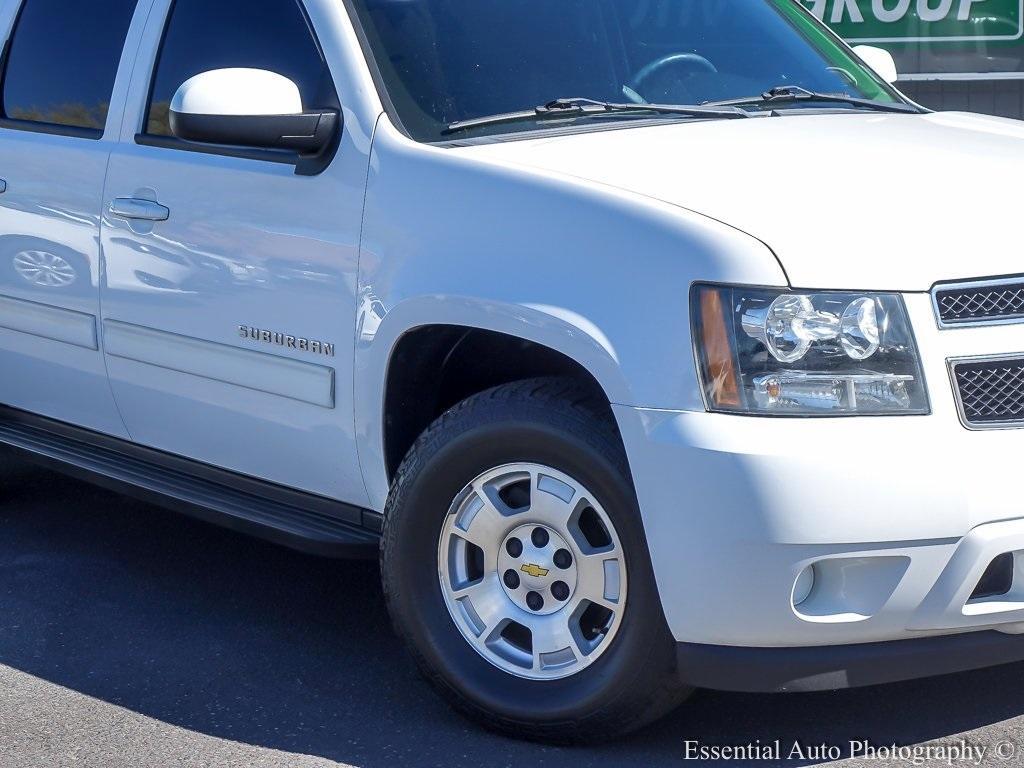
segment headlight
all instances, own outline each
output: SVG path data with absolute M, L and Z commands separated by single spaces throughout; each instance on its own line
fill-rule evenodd
M 801 293 L 769 289 L 697 285 L 691 296 L 693 328 L 699 371 L 709 410 L 767 415 L 927 414 L 929 408 L 916 346 L 901 296 L 888 294 L 824 292 Z

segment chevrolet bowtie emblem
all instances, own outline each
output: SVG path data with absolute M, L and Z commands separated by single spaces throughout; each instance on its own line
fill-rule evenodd
M 534 564 L 523 564 L 520 570 L 535 578 L 540 578 L 548 575 L 549 570 Z

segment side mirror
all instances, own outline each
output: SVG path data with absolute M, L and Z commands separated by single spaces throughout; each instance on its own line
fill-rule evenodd
M 858 45 L 852 49 L 865 63 L 887 83 L 894 84 L 898 78 L 898 72 L 894 57 L 888 50 L 868 45 Z
M 266 70 L 235 68 L 204 72 L 188 80 L 178 90 L 171 101 L 169 118 L 172 135 L 185 141 L 256 148 L 291 150 L 304 155 L 316 155 L 328 147 L 337 133 L 340 115 L 334 110 L 304 111 L 298 86 L 286 77 Z

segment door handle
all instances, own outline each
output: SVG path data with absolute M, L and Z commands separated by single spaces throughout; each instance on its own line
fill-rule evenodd
M 109 212 L 114 216 L 125 219 L 158 222 L 168 220 L 170 212 L 167 207 L 153 201 L 136 198 L 116 198 L 109 204 Z

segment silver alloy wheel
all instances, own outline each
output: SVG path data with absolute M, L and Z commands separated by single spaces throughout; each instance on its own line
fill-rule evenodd
M 531 680 L 553 680 L 575 675 L 593 663 L 611 646 L 620 625 L 627 598 L 627 570 L 623 549 L 612 522 L 594 496 L 582 485 L 562 472 L 538 464 L 522 463 L 498 467 L 480 475 L 461 491 L 449 509 L 439 541 L 438 564 L 442 593 L 455 624 L 468 643 L 491 664 L 508 673 Z
M 55 254 L 40 250 L 28 250 L 17 253 L 13 258 L 13 267 L 18 274 L 29 283 L 39 286 L 57 288 L 70 286 L 77 280 L 77 274 L 73 266 L 65 259 Z

